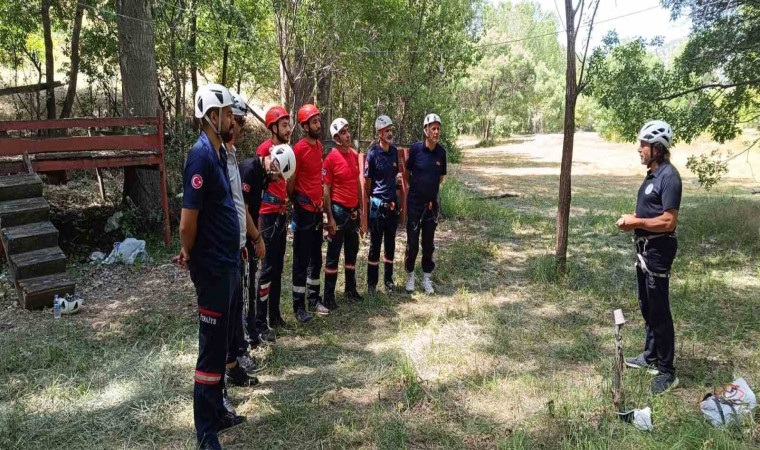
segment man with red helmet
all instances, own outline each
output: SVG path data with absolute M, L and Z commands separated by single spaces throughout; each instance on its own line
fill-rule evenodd
M 321 174 L 323 149 L 320 140 L 321 132 L 320 112 L 314 104 L 305 104 L 298 110 L 298 121 L 305 135 L 294 147 L 296 162 L 295 174 L 287 181 L 287 194 L 293 201 L 293 252 L 292 275 L 293 306 L 296 319 L 301 323 L 309 323 L 314 317 L 305 310 L 305 302 L 308 289 L 309 310 L 318 314 L 326 315 L 330 312 L 323 303 L 319 295 L 322 264 L 322 245 L 323 235 L 322 212 L 323 208 Z
M 251 317 L 248 322 L 249 334 L 252 338 L 257 337 L 261 343 L 275 342 L 275 334 L 270 328 L 285 327 L 285 322 L 281 315 L 280 306 L 281 283 L 285 252 L 287 231 L 286 214 L 287 192 L 285 179 L 279 175 L 271 175 L 262 197 L 259 212 L 259 226 L 267 251 L 261 262 L 261 267 L 258 276 L 258 284 L 255 294 L 256 306 L 249 308 L 249 313 L 255 311 L 255 319 Z M 290 116 L 282 106 L 276 106 L 269 109 L 265 116 L 266 127 L 271 133 L 271 138 L 263 142 L 257 149 L 257 156 L 263 159 L 265 168 L 270 172 L 279 172 L 279 169 L 272 171 L 270 151 L 274 146 L 289 143 L 291 131 Z M 269 322 L 267 326 L 267 315 Z

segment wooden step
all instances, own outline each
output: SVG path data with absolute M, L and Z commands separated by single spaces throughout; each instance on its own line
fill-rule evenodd
M 19 175 L 0 176 L 0 201 L 14 200 L 37 197 L 41 197 L 43 192 L 43 182 L 37 174 L 17 174 Z
M 75 293 L 75 283 L 69 279 L 66 273 L 57 273 L 55 274 L 22 280 L 18 282 L 18 287 L 19 301 L 22 307 L 29 309 L 38 309 L 46 307 L 52 307 L 55 294 L 58 294 L 60 298 L 66 295 Z
M 34 198 L 10 200 L 0 202 L 0 228 L 7 228 L 37 222 L 47 221 L 49 218 L 49 204 L 43 197 L 35 197 Z
M 56 247 L 58 244 L 58 231 L 52 223 L 48 221 L 36 222 L 24 225 L 2 229 L 1 234 L 2 242 L 3 246 L 6 250 L 7 255 L 11 255 L 28 252 L 45 248 Z
M 44 276 L 66 271 L 66 257 L 60 248 L 56 246 L 13 255 L 9 256 L 9 274 L 12 280 L 18 281 L 31 278 Z

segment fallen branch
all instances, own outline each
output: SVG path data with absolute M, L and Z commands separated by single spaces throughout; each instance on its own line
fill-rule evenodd
M 38 92 L 47 89 L 47 83 L 39 83 L 37 84 L 20 86 L 3 88 L 0 89 L 0 96 L 15 95 L 15 94 L 28 93 Z M 68 83 L 57 81 L 53 83 L 53 88 L 61 87 Z

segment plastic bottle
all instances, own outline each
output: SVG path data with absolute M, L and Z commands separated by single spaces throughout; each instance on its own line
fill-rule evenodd
M 55 294 L 54 301 L 54 319 L 60 319 L 61 317 L 61 306 L 58 294 Z

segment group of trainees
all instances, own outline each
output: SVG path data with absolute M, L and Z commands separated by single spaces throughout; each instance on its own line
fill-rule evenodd
M 180 228 L 181 250 L 175 261 L 188 269 L 198 297 L 199 350 L 194 379 L 194 418 L 199 448 L 220 449 L 218 433 L 244 422 L 246 417 L 237 415 L 227 393 L 227 385 L 250 386 L 257 384 L 257 363 L 249 356 L 248 347 L 276 341 L 275 329 L 286 326 L 279 309 L 288 224 L 285 207 L 292 203 L 292 294 L 295 319 L 303 325 L 313 320 L 313 314 L 327 315 L 338 307 L 335 294 L 340 253 L 344 253 L 345 301 L 361 300 L 356 281 L 356 260 L 361 236 L 370 235 L 367 269 L 367 293 L 374 298 L 379 280 L 380 253 L 383 248 L 384 286 L 386 292 L 394 292 L 393 269 L 401 200 L 396 191 L 400 176 L 406 183 L 406 292 L 415 292 L 414 269 L 421 241 L 422 251 L 423 291 L 432 294 L 434 237 L 439 215 L 439 187 L 446 173 L 446 150 L 439 144 L 441 121 L 437 114 L 428 114 L 421 125 L 425 139 L 410 146 L 402 174 L 399 153 L 393 143 L 393 124 L 389 116 L 379 116 L 375 123 L 377 141 L 368 151 L 363 169 L 359 167 L 359 154 L 352 148 L 348 121 L 339 117 L 328 129 L 336 145 L 323 159 L 321 115 L 317 107 L 308 103 L 298 110 L 297 121 L 305 136 L 291 149 L 289 144 L 292 128 L 290 115 L 282 106 L 269 109 L 264 120 L 272 136 L 258 147 L 256 156 L 240 160 L 234 143 L 242 137 L 248 107 L 239 95 L 216 83 L 202 86 L 195 95 L 195 116 L 202 122 L 201 134 L 187 156 L 183 173 L 184 187 Z M 650 390 L 657 395 L 676 387 L 674 325 L 669 304 L 669 276 L 677 250 L 676 228 L 683 189 L 679 172 L 669 161 L 674 134 L 667 122 L 656 120 L 646 123 L 638 134 L 640 160 L 648 172 L 638 191 L 635 213 L 621 215 L 615 224 L 621 231 L 633 232 L 639 305 L 645 322 L 646 337 L 643 353 L 626 359 L 626 366 L 646 370 L 654 376 Z M 328 242 L 324 272 L 325 286 L 320 296 L 324 231 Z M 360 219 L 367 208 L 368 224 Z
M 397 230 L 402 202 L 396 188 L 402 176 L 406 186 L 406 223 L 407 241 L 404 262 L 407 293 L 415 292 L 415 264 L 422 244 L 422 289 L 433 295 L 434 238 L 439 216 L 439 189 L 446 173 L 446 151 L 440 143 L 441 118 L 429 113 L 422 122 L 423 140 L 410 146 L 404 162 L 393 142 L 393 121 L 384 114 L 375 119 L 376 141 L 368 151 L 363 168 L 359 164 L 359 154 L 352 146 L 348 121 L 340 117 L 332 122 L 328 132 L 337 145 L 323 158 L 321 111 L 313 104 L 305 104 L 295 115 L 304 137 L 291 148 L 289 144 L 293 127 L 288 111 L 276 105 L 265 113 L 265 125 L 272 136 L 258 146 L 255 156 L 243 159 L 234 144 L 241 139 L 249 108 L 238 94 L 217 83 L 202 86 L 195 95 L 195 117 L 202 122 L 202 132 L 186 158 L 183 176 L 183 198 L 180 225 L 181 252 L 174 260 L 189 271 L 198 298 L 199 350 L 194 379 L 194 419 L 200 448 L 221 449 L 217 433 L 245 422 L 245 417 L 237 415 L 228 395 L 227 386 L 254 386 L 259 366 L 249 353 L 249 347 L 276 342 L 276 329 L 287 325 L 279 311 L 288 227 L 292 233 L 292 295 L 294 318 L 303 325 L 338 308 L 336 293 L 340 256 L 343 252 L 345 284 L 344 301 L 360 301 L 355 268 L 361 238 L 369 234 L 370 242 L 367 264 L 367 295 L 375 297 L 379 280 L 380 253 L 383 248 L 384 290 L 389 293 L 396 290 L 393 274 Z M 323 291 L 320 283 L 323 269 L 322 246 L 327 239 Z M 287 204 L 292 205 L 291 223 L 286 222 Z

